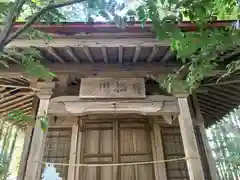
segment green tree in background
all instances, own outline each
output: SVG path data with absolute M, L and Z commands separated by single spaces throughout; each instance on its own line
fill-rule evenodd
M 238 108 L 225 117 L 220 121 L 216 124 L 211 127 L 207 130 L 207 134 L 209 139 L 210 145 L 213 151 L 213 154 L 216 161 L 217 170 L 218 174 L 217 174 L 219 179 L 239 179 L 240 177 L 240 122 L 240 109 Z

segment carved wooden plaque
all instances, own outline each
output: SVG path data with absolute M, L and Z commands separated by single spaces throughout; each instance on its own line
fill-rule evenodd
M 81 81 L 80 94 L 80 98 L 145 98 L 145 83 L 143 78 L 82 78 Z

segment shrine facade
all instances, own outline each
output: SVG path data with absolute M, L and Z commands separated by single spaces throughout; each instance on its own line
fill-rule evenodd
M 202 86 L 192 94 L 181 92 L 170 94 L 159 85 L 159 79 L 164 79 L 170 73 L 175 72 L 180 66 L 175 55 L 169 48 L 169 43 L 156 40 L 151 24 L 147 24 L 145 28 L 141 28 L 141 24 L 130 25 L 126 30 L 119 30 L 113 25 L 100 26 L 94 25 L 85 25 L 81 24 L 74 29 L 73 35 L 63 35 L 67 30 L 57 26 L 50 28 L 43 25 L 38 27 L 41 31 L 49 32 L 58 29 L 59 35 L 52 34 L 54 41 L 47 44 L 40 40 L 33 40 L 17 39 L 10 44 L 9 48 L 14 47 L 23 48 L 34 46 L 41 51 L 42 61 L 47 61 L 47 68 L 52 72 L 56 73 L 54 80 L 44 81 L 40 78 L 31 78 L 22 70 L 18 64 L 13 63 L 9 69 L 1 69 L 1 73 L 7 76 L 1 82 L 6 84 L 6 79 L 13 84 L 20 89 L 15 96 L 29 103 L 19 103 L 14 106 L 7 106 L 9 99 L 5 99 L 6 109 L 20 108 L 27 114 L 32 114 L 37 117 L 47 115 L 49 119 L 49 125 L 46 132 L 42 131 L 39 117 L 34 123 L 22 124 L 25 129 L 25 139 L 19 173 L 18 180 L 32 180 L 41 179 L 46 162 L 53 165 L 62 180 L 205 180 L 216 180 L 216 168 L 206 136 L 205 127 L 213 123 L 229 111 L 230 107 L 234 109 L 234 103 L 230 103 L 229 110 L 219 106 L 213 107 L 211 98 L 221 99 L 215 93 L 211 93 L 211 86 Z M 17 78 L 29 82 L 26 86 L 15 83 Z M 211 84 L 213 78 L 221 71 L 216 71 L 207 82 Z M 182 25 L 185 30 L 189 28 L 189 24 Z M 230 102 L 229 98 L 224 100 Z

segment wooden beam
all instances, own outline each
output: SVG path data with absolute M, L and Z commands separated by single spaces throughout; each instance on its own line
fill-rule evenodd
M 108 59 L 106 47 L 104 46 L 101 47 L 102 56 L 103 54 L 104 63 L 108 64 L 106 63 L 108 63 Z
M 165 160 L 164 155 L 163 143 L 162 141 L 161 130 L 160 125 L 153 121 L 153 130 L 151 132 L 151 140 L 153 155 L 153 160 L 156 161 Z M 157 163 L 153 165 L 155 166 L 154 167 L 155 179 L 163 180 L 167 180 L 166 165 L 165 163 Z
M 118 59 L 119 63 L 122 63 L 123 61 L 123 46 L 122 45 L 118 47 Z
M 76 63 L 80 63 L 76 56 L 75 56 L 73 51 L 72 51 L 71 47 L 66 47 L 66 51 L 69 55 Z
M 147 62 L 151 62 L 154 57 L 158 51 L 158 47 L 157 46 L 153 46 L 152 51 L 149 57 L 148 56 Z
M 190 111 L 188 102 L 187 97 L 181 96 L 179 97 L 178 98 L 178 102 L 180 111 L 179 118 L 179 124 L 183 143 L 185 154 L 185 155 L 188 159 L 186 160 L 187 162 L 188 171 L 189 175 L 189 179 L 194 180 L 205 180 L 204 175 L 203 169 L 201 161 L 195 134 L 194 128 Z
M 75 38 L 54 38 L 54 41 L 49 42 L 47 43 L 42 40 L 38 40 L 34 39 L 30 40 L 24 39 L 17 39 L 11 42 L 7 47 L 22 47 L 20 48 L 29 47 L 67 47 L 65 46 L 80 47 L 84 46 L 93 47 L 99 47 L 103 46 L 110 47 L 117 47 L 121 46 L 126 47 L 135 47 L 140 45 L 145 47 L 146 46 L 150 47 L 153 46 L 170 46 L 169 42 L 165 41 L 160 41 L 155 38 L 133 38 L 129 37 L 131 38 L 118 39 L 114 38 L 108 39 L 89 39 L 83 38 L 79 39 Z
M 95 63 L 94 62 L 93 58 L 89 50 L 89 47 L 87 46 L 83 46 L 84 53 L 85 53 L 88 58 L 88 59 L 91 63 Z
M 95 76 L 99 76 L 103 75 L 104 76 L 108 74 L 108 76 L 114 77 L 114 74 L 117 74 L 124 77 L 129 76 L 129 74 L 140 76 L 137 74 L 142 74 L 142 78 L 146 74 L 168 74 L 176 71 L 179 67 L 179 66 L 174 65 L 170 65 L 166 67 L 162 65 L 159 64 L 161 63 L 150 63 L 122 64 L 81 64 L 75 63 L 77 64 L 49 64 L 47 67 L 48 70 L 57 74 L 66 74 L 70 75 L 72 74 L 77 75 L 81 77 L 89 77 Z M 0 67 L 0 75 L 5 76 L 10 76 L 19 77 L 22 75 L 26 75 L 26 74 L 21 66 L 15 65 L 16 66 L 13 65 L 9 68 Z
M 72 127 L 71 144 L 70 149 L 69 160 L 69 164 L 75 164 L 76 162 L 77 146 L 78 129 L 78 124 L 74 124 Z M 75 171 L 76 167 L 74 166 L 69 166 L 68 169 L 68 176 L 67 180 L 73 180 L 75 176 Z
M 133 60 L 134 63 L 136 63 L 138 59 L 140 53 L 141 47 L 142 46 L 137 46 L 135 49 Z
M 64 64 L 65 63 L 63 59 L 59 56 L 58 56 L 56 51 L 51 47 L 48 47 L 47 50 L 51 55 L 59 61 Z

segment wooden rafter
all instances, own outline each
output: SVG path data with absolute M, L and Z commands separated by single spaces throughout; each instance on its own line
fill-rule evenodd
M 85 53 L 88 58 L 88 59 L 91 63 L 95 63 L 94 62 L 93 58 L 89 50 L 89 47 L 87 46 L 83 46 L 84 53 Z
M 29 103 L 31 103 L 34 97 L 33 96 L 29 96 L 31 97 L 23 100 L 21 100 L 17 103 L 12 104 L 8 106 L 6 106 L 2 108 L 1 108 L 0 112 L 9 111 L 11 109 L 18 108 L 16 107 L 22 106 L 29 105 Z
M 161 60 L 161 63 L 163 63 L 167 61 L 173 54 L 173 52 L 169 49 L 170 50 L 166 50 L 168 51 L 166 52 Z
M 137 46 L 135 49 L 134 55 L 133 58 L 133 62 L 136 63 L 139 57 L 140 52 L 141 48 L 141 46 Z
M 216 81 L 212 83 L 205 83 L 201 86 L 216 86 L 228 84 L 239 83 L 240 86 L 240 79 L 231 79 L 233 80 L 228 80 L 217 82 Z
M 34 98 L 34 94 L 35 94 L 32 89 L 28 87 L 29 83 L 26 79 L 21 77 L 19 78 L 9 78 L 3 77 L 5 78 L 0 78 L 0 82 L 5 82 L 8 84 L 0 84 L 0 116 L 3 120 L 7 120 L 5 119 L 8 118 L 8 113 L 12 111 L 13 110 L 21 110 L 25 115 L 29 115 L 31 113 L 33 100 Z M 22 123 L 17 125 L 25 126 L 27 122 L 20 122 Z M 14 120 L 12 123 L 16 123 Z
M 7 58 L 11 61 L 17 63 L 17 64 L 21 64 L 22 63 L 18 60 L 12 57 L 8 56 Z
M 122 63 L 123 61 L 123 46 L 119 46 L 118 49 L 118 59 L 119 63 Z
M 236 100 L 240 100 L 239 92 L 237 92 L 233 91 L 226 86 L 223 86 L 219 89 L 218 90 L 223 92 L 227 95 L 230 96 Z M 217 89 L 214 87 L 213 87 L 213 88 Z
M 12 83 L 24 85 L 26 85 L 26 82 L 22 81 L 20 77 L 19 79 L 13 78 L 11 78 L 8 80 Z M 7 78 L 3 78 L 6 80 L 7 80 Z
M 147 62 L 151 62 L 154 57 L 158 51 L 158 47 L 157 46 L 153 46 L 152 51 L 149 57 L 148 56 Z
M 28 94 L 27 95 L 18 97 L 11 101 L 6 102 L 1 104 L 0 107 L 1 108 L 5 107 L 12 104 L 16 103 L 20 101 L 22 101 L 29 98 L 33 98 L 31 97 L 35 94 L 33 92 Z
M 224 103 L 229 104 L 232 106 L 236 106 L 238 103 L 232 101 L 230 102 L 225 98 L 221 96 L 217 96 L 216 94 L 210 94 L 212 95 L 206 94 L 203 96 L 210 99 L 213 99 L 214 101 L 218 101 L 223 104 L 226 104 Z
M 59 61 L 64 64 L 65 63 L 63 59 L 59 56 L 58 56 L 56 51 L 55 51 L 53 47 L 48 47 L 48 52 L 55 58 Z
M 104 63 L 106 63 L 107 65 L 108 61 L 107 50 L 105 46 L 103 46 L 102 45 L 101 50 L 103 57 Z
M 212 109 L 212 111 L 215 110 L 216 112 L 225 111 L 227 110 L 227 108 L 219 106 L 216 105 L 211 102 L 205 100 L 199 99 L 200 104 L 201 102 L 201 108 L 203 106 L 207 106 L 207 107 Z
M 231 108 L 232 107 L 231 104 L 222 103 L 222 102 L 211 97 L 211 98 L 204 96 L 203 97 L 202 95 L 201 100 L 203 100 L 214 105 L 226 108 L 227 110 L 227 108 Z
M 79 63 L 79 61 L 77 57 L 75 55 L 71 47 L 66 47 L 66 51 L 71 58 L 77 63 Z

